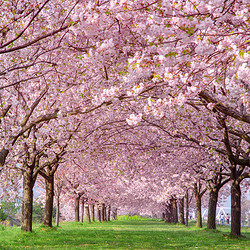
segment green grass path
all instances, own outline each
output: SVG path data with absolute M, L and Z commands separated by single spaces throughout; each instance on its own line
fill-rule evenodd
M 238 239 L 229 236 L 230 227 L 218 227 L 218 230 L 212 231 L 208 231 L 204 229 L 199 229 L 192 225 L 187 228 L 182 225 L 170 225 L 158 220 L 120 220 L 111 222 L 95 223 L 90 224 L 84 223 L 76 223 L 72 222 L 62 223 L 59 228 L 49 229 L 35 224 L 33 233 L 22 233 L 20 229 L 16 227 L 10 228 L 0 227 L 0 249 L 90 249 L 250 249 L 250 228 L 243 228 L 241 233 L 245 236 Z

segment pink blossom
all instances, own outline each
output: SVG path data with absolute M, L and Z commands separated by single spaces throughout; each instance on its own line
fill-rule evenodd
M 215 103 L 209 103 L 208 102 L 207 107 L 209 110 L 213 110 L 213 109 L 215 105 Z
M 142 120 L 142 115 L 141 113 L 137 115 L 133 114 L 130 114 L 129 118 L 126 118 L 126 120 L 128 124 L 128 125 L 133 126 L 131 125 L 136 125 L 138 123 Z

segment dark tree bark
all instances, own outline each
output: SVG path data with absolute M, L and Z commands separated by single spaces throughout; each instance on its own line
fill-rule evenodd
M 80 200 L 81 196 L 85 195 L 84 194 L 84 191 L 80 192 L 75 194 L 75 221 L 78 222 L 80 221 Z M 86 199 L 83 200 L 85 201 L 88 199 L 84 200 Z
M 46 185 L 46 197 L 45 204 L 44 219 L 43 224 L 46 226 L 52 227 L 53 210 L 53 206 L 54 190 L 54 174 L 52 174 L 52 175 L 45 179 Z
M 237 179 L 237 170 L 235 165 L 232 165 L 231 168 L 231 181 L 230 179 L 231 185 L 231 234 L 237 236 L 241 236 L 241 193 L 240 184 Z
M 178 223 L 178 211 L 177 200 L 175 197 L 173 203 L 174 201 L 174 221 L 172 222 L 177 223 Z
M 111 215 L 111 206 L 109 204 L 107 214 L 107 221 L 110 221 Z
M 102 220 L 101 209 L 102 211 L 102 206 L 103 205 L 99 204 L 97 206 L 98 212 L 97 210 L 98 221 L 101 222 Z
M 4 165 L 7 157 L 9 153 L 9 150 L 8 150 L 4 148 L 0 151 L 0 167 Z
M 41 170 L 40 168 L 39 174 L 45 179 L 46 189 L 46 195 L 45 204 L 44 217 L 43 224 L 46 226 L 52 227 L 53 211 L 54 189 L 54 177 L 55 173 L 58 168 L 59 164 L 58 165 L 59 158 L 56 157 L 51 163 L 51 164 L 46 167 L 46 169 L 42 168 Z M 59 224 L 59 199 L 62 186 L 56 186 L 58 187 L 58 191 L 57 204 L 57 211 L 56 224 L 60 225 Z M 62 185 L 62 184 L 63 183 L 59 184 Z
M 189 210 L 189 200 L 188 191 L 187 189 L 185 197 L 186 203 L 185 201 L 186 208 L 186 212 L 185 225 L 187 228 L 188 224 Z
M 90 211 L 89 206 L 91 205 L 85 204 L 86 218 L 87 222 L 90 223 L 91 223 Z
M 230 180 L 229 178 L 223 179 L 222 175 L 220 174 L 216 174 L 213 178 L 211 184 L 209 181 L 209 197 L 208 212 L 208 216 L 207 229 L 216 229 L 216 210 L 218 198 L 218 194 L 220 189 Z M 222 169 L 219 169 L 219 171 L 222 171 Z
M 219 190 L 218 188 L 212 188 L 214 189 L 210 189 L 209 196 L 208 212 L 208 216 L 207 227 L 209 229 L 216 229 L 216 210 L 218 198 L 218 194 Z
M 231 234 L 237 236 L 241 236 L 241 194 L 240 185 L 234 184 L 231 187 Z
M 171 223 L 171 204 L 167 203 L 166 205 L 165 203 L 165 222 L 170 223 Z
M 106 206 L 104 202 L 102 205 L 102 221 L 106 221 Z
M 57 228 L 59 226 L 60 216 L 60 197 L 63 185 L 63 181 L 59 181 L 56 185 L 57 189 L 56 196 L 55 194 L 56 200 L 56 224 Z
M 59 197 L 56 197 L 56 226 L 59 227 L 60 215 L 60 201 Z
M 184 212 L 184 197 L 180 199 L 179 202 L 179 207 L 180 221 L 181 224 L 185 225 Z
M 33 200 L 33 189 L 35 182 L 35 178 L 33 178 L 33 166 L 29 166 L 27 170 L 23 172 L 23 196 L 22 213 L 22 217 L 21 230 L 25 232 L 31 232 L 32 230 L 32 220 Z
M 94 222 L 95 220 L 95 206 L 96 205 L 92 204 L 88 206 L 90 206 L 90 211 L 91 213 L 90 212 L 91 216 L 91 221 Z
M 197 227 L 202 228 L 202 220 L 201 205 L 201 198 L 198 194 L 196 197 L 196 214 L 197 218 L 196 225 Z
M 165 204 L 165 210 L 164 214 L 165 216 L 164 220 L 168 223 L 177 223 L 178 221 L 178 211 L 176 199 L 177 198 L 173 197 Z
M 81 202 L 81 222 L 82 224 L 84 220 L 84 216 L 85 204 L 85 199 L 83 198 Z
M 165 212 L 163 212 L 162 215 L 162 220 L 166 221 L 165 220 L 166 218 L 165 217 Z
M 202 197 L 205 193 L 207 189 L 205 188 L 202 192 L 201 189 L 202 186 L 199 179 L 194 185 L 194 191 L 196 202 L 196 218 L 197 216 L 196 225 L 197 227 L 202 228 L 202 217 L 201 206 L 202 202 L 201 201 Z
M 165 222 L 170 223 L 171 223 L 172 217 L 171 219 L 172 213 L 171 215 L 172 209 L 171 205 L 172 207 L 172 205 L 170 201 L 168 201 L 165 206 L 166 207 L 165 210 Z
M 78 197 L 75 197 L 75 221 L 78 222 L 79 222 L 79 206 L 80 196 L 76 196 Z

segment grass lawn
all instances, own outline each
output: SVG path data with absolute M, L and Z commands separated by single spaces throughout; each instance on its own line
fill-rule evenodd
M 250 228 L 242 228 L 242 233 L 244 237 L 237 239 L 229 235 L 230 228 L 225 226 L 219 226 L 218 230 L 210 231 L 203 229 L 199 229 L 192 225 L 187 228 L 182 225 L 170 225 L 158 220 L 143 219 L 139 220 L 120 220 L 116 221 L 99 223 L 98 222 L 89 224 L 85 223 L 66 222 L 61 224 L 60 228 L 46 228 L 40 225 L 34 225 L 33 233 L 22 233 L 20 228 L 14 227 L 6 227 L 0 226 L 0 249 L 91 249 L 250 249 Z

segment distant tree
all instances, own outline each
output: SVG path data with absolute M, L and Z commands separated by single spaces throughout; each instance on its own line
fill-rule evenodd
M 2 200 L 1 203 L 0 208 L 1 206 L 1 210 L 3 210 L 3 211 L 6 215 L 11 217 L 15 217 L 16 213 L 20 210 L 20 207 L 18 203 L 13 201 Z
M 34 202 L 33 207 L 33 221 L 37 223 L 42 223 L 43 221 L 44 213 L 44 209 L 43 204 L 38 202 Z

